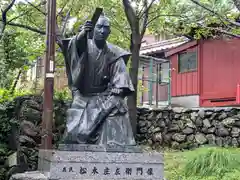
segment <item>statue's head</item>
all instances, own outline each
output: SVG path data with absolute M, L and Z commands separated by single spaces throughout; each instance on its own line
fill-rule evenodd
M 101 15 L 98 20 L 96 24 L 94 29 L 94 33 L 93 36 L 95 40 L 100 41 L 106 41 L 111 31 L 110 28 L 110 22 L 108 18 L 106 16 L 102 15 Z

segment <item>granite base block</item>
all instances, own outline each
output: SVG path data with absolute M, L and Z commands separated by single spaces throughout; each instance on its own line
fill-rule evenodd
M 48 176 L 41 173 L 42 172 L 37 171 L 34 171 L 30 172 L 20 173 L 12 175 L 13 176 L 9 179 L 12 180 L 49 180 Z
M 39 170 L 43 172 L 49 172 L 49 178 L 52 180 L 78 180 L 82 179 L 103 180 L 111 179 L 140 180 L 142 179 L 147 180 L 163 180 L 163 158 L 162 154 L 158 153 L 149 153 L 133 152 L 131 149 L 131 152 L 121 152 L 111 151 L 113 152 L 98 150 L 100 151 L 94 151 L 90 150 L 94 147 L 85 147 L 84 151 L 80 151 L 52 150 L 53 151 L 40 150 L 39 158 Z
M 58 146 L 58 150 L 63 151 L 79 151 L 96 152 L 117 152 L 134 153 L 141 153 L 142 151 L 140 147 L 136 146 L 129 146 L 111 145 L 95 145 L 77 144 L 61 144 Z

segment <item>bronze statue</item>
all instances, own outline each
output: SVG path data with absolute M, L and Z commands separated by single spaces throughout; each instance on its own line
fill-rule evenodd
M 86 144 L 109 145 L 135 145 L 135 141 L 133 135 L 128 113 L 128 108 L 124 99 L 135 91 L 134 90 L 131 80 L 127 72 L 126 63 L 130 56 L 130 54 L 119 47 L 107 42 L 107 39 L 111 31 L 109 19 L 105 16 L 101 15 L 98 20 L 95 27 L 91 21 L 86 22 L 79 33 L 70 40 L 68 47 L 67 65 L 68 73 L 69 85 L 72 91 L 73 99 L 71 106 L 68 111 L 67 123 L 65 137 L 65 143 L 70 144 Z M 93 29 L 93 39 L 88 39 L 87 34 Z

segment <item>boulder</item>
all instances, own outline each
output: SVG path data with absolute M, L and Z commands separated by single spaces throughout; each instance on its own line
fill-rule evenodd
M 210 119 L 204 119 L 203 122 L 203 126 L 207 128 L 210 128 L 212 126 L 209 120 Z
M 188 127 L 185 128 L 185 130 L 184 128 L 182 132 L 187 135 L 189 135 L 195 132 L 194 131 L 192 128 Z
M 225 119 L 222 121 L 222 124 L 226 127 L 230 127 L 234 125 L 236 120 L 237 119 L 233 118 L 230 117 Z
M 231 136 L 234 137 L 239 137 L 240 133 L 240 128 L 234 127 L 233 127 L 231 132 Z
M 174 133 L 176 134 L 173 134 L 172 139 L 175 141 L 181 143 L 179 142 L 184 142 L 186 138 L 186 135 L 178 133 Z
M 198 144 L 202 145 L 206 143 L 207 141 L 207 140 L 206 136 L 202 133 L 198 133 L 195 135 L 195 139 Z

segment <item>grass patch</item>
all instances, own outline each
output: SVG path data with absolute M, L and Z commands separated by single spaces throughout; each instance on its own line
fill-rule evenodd
M 196 154 L 192 157 L 190 157 L 187 163 L 184 168 L 184 169 L 186 176 L 217 176 L 222 177 L 227 173 L 231 172 L 236 169 L 240 167 L 240 158 L 239 154 L 240 154 L 236 149 L 216 148 L 210 147 L 212 148 L 200 148 L 195 151 Z
M 240 180 L 240 149 L 227 148 L 207 147 L 203 147 L 195 150 L 190 151 L 178 152 L 165 151 L 164 156 L 165 154 L 165 176 L 167 180 L 220 180 L 218 179 L 225 180 Z

